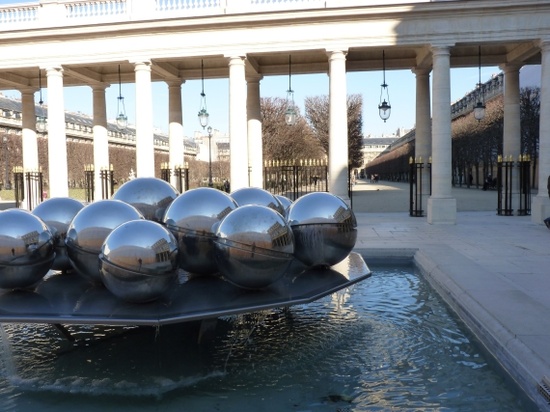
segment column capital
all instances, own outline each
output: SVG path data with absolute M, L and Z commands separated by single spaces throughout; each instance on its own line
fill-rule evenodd
M 182 86 L 185 82 L 185 80 L 181 79 L 175 79 L 171 80 L 166 80 L 165 82 L 168 86 L 170 88 L 178 88 Z
M 40 67 L 40 69 L 44 69 L 46 71 L 46 75 L 48 76 L 58 74 L 58 75 L 62 75 L 64 70 L 62 66 L 60 65 L 48 65 L 50 66 L 46 66 Z
M 550 38 L 546 39 L 540 39 L 538 42 L 538 46 L 541 50 L 543 52 L 549 52 L 550 54 Z
M 110 84 L 100 83 L 96 83 L 89 86 L 91 87 L 93 92 L 100 92 L 105 91 L 108 87 L 112 86 Z
M 23 86 L 25 87 L 21 87 L 18 89 L 21 94 L 24 95 L 29 94 L 33 94 L 40 90 L 39 89 L 39 88 L 27 86 Z
M 263 75 L 255 74 L 246 74 L 245 77 L 245 81 L 246 79 L 247 83 L 258 83 L 262 80 L 264 76 Z
M 348 51 L 347 49 L 325 49 L 326 53 L 329 58 L 329 60 L 336 59 L 345 59 L 347 55 Z
M 152 64 L 150 60 L 144 59 L 142 60 L 130 61 L 130 63 L 133 63 L 135 67 L 134 68 L 135 71 L 142 70 L 152 71 Z
M 439 55 L 446 55 L 444 54 L 450 55 L 450 48 L 453 46 L 450 44 L 431 44 L 430 47 L 432 54 L 432 56 Z
M 223 56 L 231 62 L 233 60 L 240 60 L 244 62 L 246 59 L 246 54 L 244 53 L 240 53 L 236 52 L 236 53 L 223 54 L 225 55 Z
M 425 76 L 429 76 L 432 70 L 431 68 L 417 67 L 415 67 L 411 69 L 412 73 L 413 73 L 418 77 Z
M 507 73 L 511 73 L 516 72 L 519 74 L 519 71 L 523 65 L 519 63 L 505 63 L 498 66 L 503 72 Z

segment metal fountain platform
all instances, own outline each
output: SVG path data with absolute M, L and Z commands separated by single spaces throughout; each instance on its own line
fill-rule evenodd
M 175 287 L 155 301 L 148 303 L 128 303 L 116 297 L 102 285 L 94 285 L 73 273 L 51 272 L 33 288 L 17 290 L 0 290 L 0 323 L 39 323 L 54 324 L 63 331 L 62 325 L 78 324 L 155 326 L 201 320 L 204 329 L 208 329 L 220 317 L 309 303 L 371 277 L 371 272 L 360 254 L 351 252 L 343 261 L 329 268 L 316 268 L 304 270 L 295 262 L 281 279 L 262 290 L 245 290 L 215 276 L 194 276 L 182 271 Z

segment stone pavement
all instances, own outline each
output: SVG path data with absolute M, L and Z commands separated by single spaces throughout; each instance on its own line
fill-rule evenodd
M 539 385 L 544 377 L 550 377 L 550 231 L 546 226 L 532 223 L 530 216 L 500 216 L 496 215 L 497 193 L 475 189 L 453 189 L 458 209 L 456 225 L 429 225 L 424 217 L 410 217 L 408 213 L 409 192 L 408 185 L 383 182 L 374 185 L 360 180 L 354 188 L 353 208 L 358 220 L 358 238 L 355 250 L 365 256 L 366 263 L 384 260 L 411 259 L 433 286 L 541 410 L 550 410 L 549 402 L 539 392 Z

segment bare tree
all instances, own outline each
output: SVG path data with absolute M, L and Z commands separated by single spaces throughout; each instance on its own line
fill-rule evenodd
M 349 95 L 347 100 L 348 110 L 348 149 L 349 163 L 351 168 L 357 168 L 362 167 L 363 163 L 363 151 L 362 153 L 363 139 L 362 128 L 363 124 L 362 119 L 362 102 L 363 104 L 362 96 L 358 94 Z
M 329 99 L 327 95 L 320 96 L 306 97 L 304 104 L 305 104 L 306 117 L 308 120 L 315 136 L 320 143 L 327 155 L 329 151 Z
M 362 142 L 362 96 L 358 94 L 354 94 L 347 97 L 348 131 L 348 152 L 349 164 L 351 168 L 356 168 L 361 167 L 363 163 Z M 315 136 L 327 154 L 329 150 L 329 99 L 327 95 L 321 96 L 307 97 L 305 100 L 305 107 L 306 115 Z
M 286 100 L 281 98 L 262 98 L 261 101 L 263 148 L 263 156 L 264 160 L 296 161 L 302 159 L 311 159 L 324 157 L 324 153 L 322 147 L 314 137 L 311 128 L 303 117 L 298 112 L 298 119 L 295 125 L 290 126 L 285 123 Z
M 532 163 L 532 175 L 536 176 L 537 162 L 539 151 L 539 135 L 540 131 L 539 127 L 540 119 L 540 88 L 530 87 L 526 88 L 522 88 L 520 92 L 520 106 L 521 128 L 521 153 L 530 155 Z M 533 183 L 533 188 L 536 184 L 536 179 L 532 179 Z

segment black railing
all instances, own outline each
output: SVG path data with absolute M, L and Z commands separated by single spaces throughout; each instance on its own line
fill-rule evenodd
M 186 162 L 185 166 L 176 165 L 173 171 L 172 171 L 168 163 L 161 163 L 161 179 L 167 182 L 170 182 L 172 173 L 176 178 L 176 188 L 180 194 L 189 188 L 189 169 Z
M 85 165 L 84 173 L 85 177 L 85 201 L 89 203 L 93 202 L 94 200 L 95 183 L 94 182 L 94 169 L 93 165 Z
M 44 200 L 43 181 L 43 173 L 38 171 L 23 172 L 23 167 L 14 167 L 14 185 L 15 205 L 18 209 L 22 204 L 25 199 L 26 201 L 27 210 L 32 210 L 40 203 Z
M 410 189 L 409 214 L 413 217 L 420 217 L 424 216 L 423 204 L 422 200 L 423 194 L 423 186 L 422 188 L 423 180 L 424 164 L 421 158 L 417 159 L 411 157 L 409 161 L 410 169 L 409 183 Z M 430 180 L 430 188 L 431 186 L 431 178 Z
M 518 164 L 519 170 L 519 186 L 520 186 L 518 215 L 522 216 L 531 215 L 531 190 L 530 167 L 531 167 L 530 156 L 526 155 L 520 155 Z
M 512 177 L 514 163 L 510 156 L 510 159 L 503 158 L 499 156 L 497 164 L 497 176 L 496 189 L 498 193 L 497 215 L 509 216 L 513 216 L 512 197 L 512 189 L 513 184 Z
M 112 197 L 114 193 L 114 172 L 111 166 L 109 169 L 100 169 L 100 177 L 102 188 L 102 199 L 108 199 Z
M 264 167 L 264 188 L 274 194 L 282 195 L 294 200 L 305 194 L 312 192 L 323 191 L 328 192 L 328 168 L 326 160 L 312 159 L 307 160 L 293 161 L 266 161 Z

